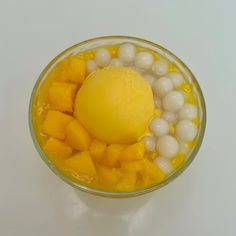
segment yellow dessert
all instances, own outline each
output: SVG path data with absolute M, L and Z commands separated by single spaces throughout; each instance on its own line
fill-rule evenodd
M 160 55 L 153 51 L 135 45 L 109 45 L 102 48 L 95 48 L 81 52 L 76 55 L 70 55 L 57 64 L 40 87 L 33 108 L 33 123 L 38 141 L 49 160 L 66 176 L 76 182 L 90 187 L 107 191 L 124 192 L 145 188 L 162 182 L 185 162 L 187 153 L 195 144 L 195 136 L 199 122 L 196 112 L 197 101 L 190 84 L 181 77 L 177 67 L 169 62 L 163 62 Z M 178 122 L 176 116 L 181 117 L 182 122 Z M 163 75 L 166 79 L 160 79 Z M 158 93 L 162 94 L 158 99 Z

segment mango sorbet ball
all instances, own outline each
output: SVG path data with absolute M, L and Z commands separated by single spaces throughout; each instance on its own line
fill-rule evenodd
M 109 66 L 91 73 L 84 82 L 76 96 L 75 105 L 75 115 L 78 120 L 80 120 L 87 129 L 96 139 L 110 143 L 115 143 L 126 144 L 134 142 L 144 133 L 153 114 L 154 109 L 153 96 L 151 88 L 141 75 L 130 68 L 118 66 Z

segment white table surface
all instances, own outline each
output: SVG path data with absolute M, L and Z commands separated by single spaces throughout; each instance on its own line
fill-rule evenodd
M 75 1 L 53 0 L 28 1 L 0 0 L 0 159 L 0 236 L 49 236 L 53 235 L 62 236 L 66 235 L 99 236 L 109 235 L 116 236 L 171 235 L 192 236 L 232 236 L 236 235 L 236 126 L 236 80 L 235 73 L 236 13 L 236 4 L 234 0 L 162 1 L 133 1 L 129 0 L 111 1 L 73 0 Z M 75 190 L 56 177 L 43 162 L 33 146 L 29 132 L 27 115 L 30 93 L 39 74 L 49 61 L 64 49 L 80 41 L 96 36 L 117 34 L 132 35 L 156 42 L 169 49 L 181 58 L 191 69 L 198 79 L 205 95 L 208 116 L 205 139 L 196 159 L 186 171 L 173 182 L 159 191 L 141 197 L 120 200 L 99 198 Z

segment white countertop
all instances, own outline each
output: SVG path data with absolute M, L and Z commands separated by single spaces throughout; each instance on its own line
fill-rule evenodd
M 146 235 L 177 236 L 209 236 L 236 235 L 236 184 L 236 157 L 235 153 L 236 129 L 236 80 L 235 76 L 236 4 L 234 0 L 166 1 L 136 1 L 122 0 L 118 1 L 46 0 L 35 1 L 25 0 L 20 1 L 8 0 L 0 3 L 0 94 L 0 159 L 0 235 L 5 236 L 62 236 L 66 235 L 99 236 L 109 235 L 116 236 L 141 236 Z M 130 199 L 106 199 L 92 196 L 75 190 L 57 178 L 41 160 L 32 143 L 29 132 L 27 115 L 30 94 L 34 84 L 41 71 L 51 59 L 64 49 L 80 41 L 97 36 L 116 35 L 131 35 L 148 39 L 169 49 L 181 58 L 190 68 L 198 79 L 206 99 L 208 117 L 205 138 L 197 157 L 188 169 L 172 183 L 160 190 L 144 196 Z

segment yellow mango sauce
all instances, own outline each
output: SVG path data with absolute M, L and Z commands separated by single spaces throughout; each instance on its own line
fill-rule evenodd
M 101 189 L 106 191 L 129 192 L 139 189 L 149 187 L 165 180 L 168 176 L 161 171 L 154 163 L 153 160 L 159 153 L 149 153 L 144 150 L 143 144 L 137 140 L 140 145 L 137 147 L 132 147 L 130 153 L 143 153 L 144 158 L 130 161 L 125 161 L 112 167 L 112 159 L 116 152 L 125 148 L 130 145 L 124 145 L 124 147 L 116 147 L 111 150 L 111 158 L 104 156 L 100 159 L 93 158 L 90 151 L 83 151 L 83 160 L 83 164 L 77 163 L 76 158 L 81 159 L 82 157 L 76 155 L 81 152 L 75 149 L 68 144 L 66 138 L 58 141 L 52 140 L 52 146 L 44 148 L 51 136 L 44 132 L 42 127 L 48 111 L 57 109 L 51 104 L 49 96 L 49 90 L 55 82 L 63 82 L 67 83 L 68 81 L 63 79 L 60 74 L 63 63 L 68 58 L 64 58 L 50 73 L 42 84 L 37 92 L 37 96 L 32 110 L 33 124 L 37 140 L 48 158 L 61 172 L 69 178 L 78 183 L 92 188 Z M 197 105 L 197 100 L 193 92 L 192 85 L 186 81 L 178 88 L 185 93 L 185 101 L 192 104 Z M 182 166 L 186 159 L 186 154 L 180 152 L 170 160 L 175 171 Z M 95 58 L 96 49 L 87 50 L 71 57 L 86 61 Z M 113 57 L 117 57 L 117 52 L 120 45 L 113 45 L 111 46 L 102 46 L 108 49 Z M 69 153 L 70 157 L 60 157 L 54 153 L 47 150 L 56 148 L 62 152 Z M 137 47 L 137 51 L 147 51 L 152 54 L 155 60 L 163 58 L 155 52 L 144 48 Z M 169 72 L 175 71 L 180 72 L 175 66 L 169 62 Z M 161 110 L 155 108 L 153 116 L 157 117 L 161 116 Z M 192 149 L 196 144 L 196 140 L 184 144 Z M 170 123 L 170 133 L 174 135 L 175 129 L 175 125 Z M 95 152 L 99 151 L 103 144 L 95 145 Z M 74 112 L 65 111 L 64 113 L 74 118 Z M 83 165 L 86 169 L 85 174 L 80 172 Z M 199 118 L 192 121 L 198 126 L 199 124 Z M 77 84 L 77 91 L 81 88 L 81 83 Z M 149 134 L 148 128 L 144 134 Z M 105 145 L 107 151 L 108 144 Z M 64 74 L 67 69 L 65 67 Z M 93 137 L 90 138 L 94 141 Z

